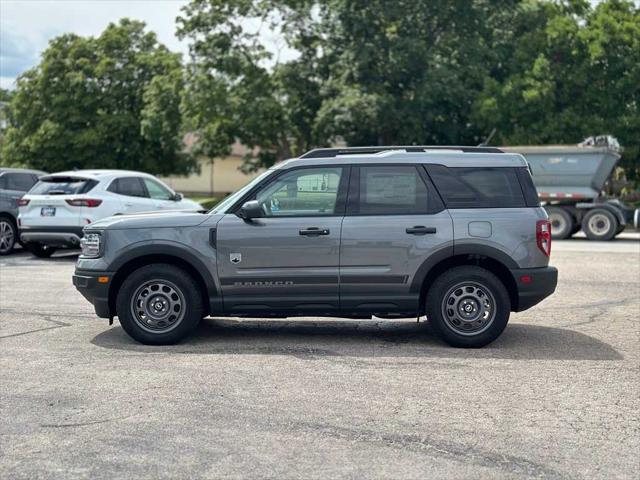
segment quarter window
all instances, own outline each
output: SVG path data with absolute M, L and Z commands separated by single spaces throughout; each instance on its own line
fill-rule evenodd
M 356 191 L 350 191 L 350 204 L 351 202 L 351 194 L 355 196 L 352 209 L 354 214 L 368 215 L 409 214 L 429 214 L 429 193 L 425 184 L 415 166 L 372 166 L 359 168 L 359 179 L 356 183 Z
M 256 198 L 266 217 L 331 215 L 335 214 L 339 188 L 344 169 L 340 167 L 331 167 L 329 168 L 307 168 L 291 171 L 281 175 L 263 189 L 257 193 Z
M 525 207 L 526 203 L 522 191 L 515 169 L 508 167 L 484 167 L 472 168 L 462 167 L 448 168 L 441 165 L 428 165 L 427 169 L 433 181 L 444 200 L 447 208 L 502 208 Z

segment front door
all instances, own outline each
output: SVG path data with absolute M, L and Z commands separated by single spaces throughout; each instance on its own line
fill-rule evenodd
M 342 230 L 340 279 L 341 305 L 344 310 L 369 313 L 404 312 L 417 312 L 422 277 L 427 262 L 453 255 L 453 228 L 451 216 L 444 208 L 423 167 L 419 165 L 372 165 L 352 168 L 349 192 L 349 200 Z
M 341 166 L 324 166 L 320 167 L 304 167 L 285 170 L 247 200 L 257 199 L 263 210 L 263 217 L 246 221 L 232 213 L 225 215 L 217 225 L 216 238 L 218 257 L 218 272 L 221 284 L 225 312 L 230 313 L 282 314 L 288 310 L 332 313 L 339 308 L 338 276 L 340 239 L 349 169 Z

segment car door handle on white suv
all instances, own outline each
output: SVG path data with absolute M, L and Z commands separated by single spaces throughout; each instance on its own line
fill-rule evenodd
M 409 234 L 416 235 L 435 234 L 436 232 L 436 227 L 415 226 L 414 227 L 406 228 L 406 233 Z
M 323 229 L 316 227 L 310 227 L 308 228 L 299 230 L 299 235 L 308 236 L 330 235 L 330 230 L 328 229 Z

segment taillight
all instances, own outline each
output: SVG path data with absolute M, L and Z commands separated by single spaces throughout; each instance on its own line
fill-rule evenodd
M 91 208 L 99 206 L 103 201 L 99 199 L 87 199 L 81 198 L 83 199 L 67 199 L 66 201 L 70 206 L 81 207 L 87 207 Z
M 551 250 L 551 223 L 547 220 L 539 220 L 536 224 L 536 242 L 538 247 L 546 256 L 550 256 Z
M 20 206 L 27 206 L 29 204 L 30 200 L 28 199 L 18 199 L 17 201 L 17 205 Z

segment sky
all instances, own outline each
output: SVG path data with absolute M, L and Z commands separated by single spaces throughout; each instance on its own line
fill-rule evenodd
M 81 35 L 98 35 L 110 22 L 114 22 L 125 16 L 144 21 L 150 29 L 156 32 L 160 41 L 173 51 L 187 53 L 187 45 L 175 38 L 175 19 L 180 13 L 180 8 L 189 2 L 185 0 L 0 0 L 0 88 L 12 88 L 16 76 L 38 63 L 40 54 L 46 47 L 49 40 L 63 33 L 71 32 Z

